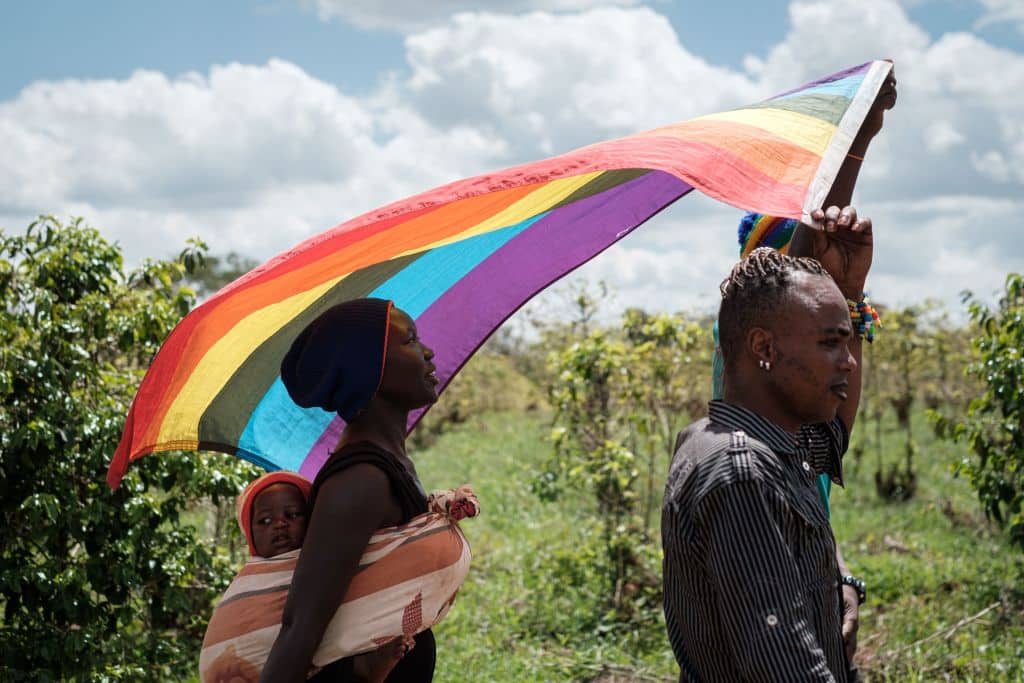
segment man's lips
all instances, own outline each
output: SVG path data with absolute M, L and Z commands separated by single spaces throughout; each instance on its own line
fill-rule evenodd
M 831 392 L 842 400 L 844 401 L 847 400 L 848 394 L 848 390 L 849 386 L 847 382 L 836 384 L 830 387 Z

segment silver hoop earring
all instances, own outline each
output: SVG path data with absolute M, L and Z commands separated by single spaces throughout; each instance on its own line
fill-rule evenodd
M 759 363 L 759 367 L 765 371 L 769 372 L 771 368 L 771 362 L 760 358 Z

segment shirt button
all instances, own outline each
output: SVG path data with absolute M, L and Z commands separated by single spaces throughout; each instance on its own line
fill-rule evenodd
M 804 461 L 802 464 L 802 466 L 804 470 L 810 472 L 811 468 L 808 462 Z
M 775 614 L 770 614 L 766 616 L 766 621 L 769 626 L 772 627 L 776 626 L 778 623 L 778 619 Z

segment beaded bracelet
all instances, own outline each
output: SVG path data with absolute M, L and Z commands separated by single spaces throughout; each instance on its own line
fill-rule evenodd
M 851 321 L 856 333 L 860 335 L 870 343 L 873 342 L 876 329 L 882 326 L 880 318 L 877 312 L 870 304 L 866 296 L 861 301 L 857 302 L 847 299 L 847 303 L 851 316 Z

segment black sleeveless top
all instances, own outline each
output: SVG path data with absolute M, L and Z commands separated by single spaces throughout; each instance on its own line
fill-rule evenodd
M 314 480 L 310 497 L 310 511 L 314 506 L 319 490 L 327 479 L 349 467 L 360 464 L 370 464 L 380 469 L 387 475 L 393 496 L 399 504 L 402 516 L 398 524 L 405 524 L 414 517 L 428 511 L 427 499 L 419 482 L 401 463 L 395 455 L 371 442 L 359 441 L 345 446 L 331 455 Z M 390 683 L 428 683 L 432 681 L 435 662 L 435 639 L 430 629 L 415 636 L 416 645 L 396 666 L 386 680 Z M 346 683 L 354 680 L 352 657 L 334 661 L 309 679 L 306 683 Z

